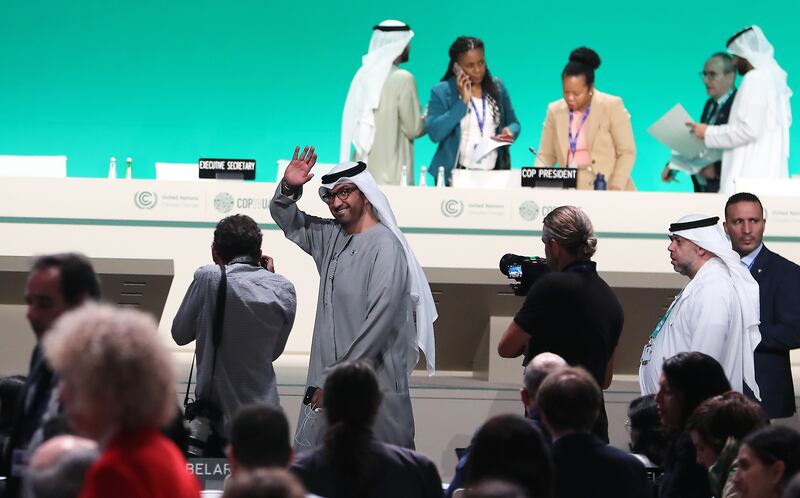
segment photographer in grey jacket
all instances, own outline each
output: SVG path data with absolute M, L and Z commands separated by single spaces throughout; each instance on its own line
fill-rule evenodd
M 196 340 L 197 376 L 194 407 L 199 415 L 209 419 L 212 432 L 227 439 L 229 423 L 237 409 L 244 405 L 257 402 L 278 406 L 279 400 L 273 362 L 283 351 L 295 318 L 296 298 L 294 286 L 284 277 L 275 273 L 271 258 L 261 253 L 262 233 L 256 222 L 250 217 L 240 214 L 227 217 L 220 221 L 215 229 L 212 250 L 213 265 L 206 265 L 197 270 L 172 324 L 172 337 L 179 346 Z

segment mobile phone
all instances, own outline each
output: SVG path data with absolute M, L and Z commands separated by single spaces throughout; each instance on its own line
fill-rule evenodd
M 303 405 L 309 405 L 312 401 L 314 395 L 319 388 L 315 386 L 308 386 L 306 390 L 302 401 Z
M 453 65 L 453 71 L 456 77 L 459 78 L 464 72 L 463 68 L 462 68 L 458 62 L 454 62 Z

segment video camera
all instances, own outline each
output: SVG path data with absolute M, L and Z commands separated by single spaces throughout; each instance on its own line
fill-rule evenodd
M 499 264 L 500 271 L 510 279 L 517 280 L 516 284 L 510 284 L 510 285 L 516 296 L 526 296 L 531 287 L 538 278 L 550 271 L 545 258 L 534 256 L 522 256 L 508 253 L 501 257 Z

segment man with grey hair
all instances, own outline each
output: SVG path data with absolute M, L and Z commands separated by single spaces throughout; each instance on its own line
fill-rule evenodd
M 25 481 L 26 497 L 31 498 L 76 498 L 83 487 L 85 474 L 98 458 L 100 454 L 97 443 L 91 440 L 71 435 L 64 435 L 55 437 L 42 444 L 33 454 Z
M 609 387 L 613 373 L 613 358 L 623 325 L 623 311 L 620 303 L 606 282 L 598 275 L 595 262 L 590 260 L 596 250 L 597 240 L 590 219 L 581 209 L 573 206 L 562 206 L 553 210 L 544 218 L 542 240 L 548 265 L 552 271 L 539 278 L 532 286 L 522 307 L 504 334 L 498 346 L 499 356 L 511 358 L 525 354 L 524 365 L 541 352 L 550 352 L 560 355 L 569 365 L 585 367 L 603 389 Z M 607 417 L 603 405 L 593 433 L 608 443 Z
M 723 125 L 727 124 L 731 109 L 736 93 L 736 89 L 734 85 L 736 75 L 731 56 L 723 51 L 712 54 L 705 63 L 700 74 L 708 96 L 707 100 L 701 114 L 700 123 L 712 125 Z M 688 167 L 695 172 L 691 177 L 695 192 L 703 192 L 712 193 L 720 191 L 721 161 L 722 154 L 720 149 L 705 149 L 696 157 L 692 158 L 683 156 L 674 151 L 671 160 L 665 167 L 662 173 L 662 181 L 674 181 L 676 171 Z
M 532 359 L 525 368 L 523 378 L 523 386 L 520 390 L 520 398 L 526 410 L 526 417 L 534 422 L 537 427 L 548 444 L 552 442 L 552 436 L 542 422 L 540 410 L 536 399 L 539 388 L 547 375 L 557 370 L 568 366 L 567 362 L 561 357 L 553 353 L 545 352 L 539 354 Z
M 670 243 L 668 248 L 675 271 L 689 277 L 690 281 L 676 297 L 651 334 L 641 356 L 639 374 L 641 394 L 654 394 L 658 391 L 663 361 L 681 352 L 696 351 L 710 355 L 721 364 L 733 389 L 742 393 L 744 384 L 760 399 L 759 389 L 755 379 L 754 351 L 761 339 L 759 328 L 759 290 L 758 285 L 731 246 L 718 223 L 719 218 L 700 214 L 690 214 L 669 226 Z

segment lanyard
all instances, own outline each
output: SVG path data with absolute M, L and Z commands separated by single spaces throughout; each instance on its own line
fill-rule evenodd
M 569 109 L 569 121 L 568 140 L 571 153 L 574 158 L 577 148 L 577 141 L 583 126 L 588 118 L 590 111 L 590 107 L 588 104 L 585 111 L 583 114 L 580 124 L 576 133 L 573 138 L 572 131 L 573 115 L 573 111 Z
M 681 291 L 675 298 L 665 313 L 661 318 L 654 329 L 650 336 L 651 341 L 655 339 L 666 322 L 671 312 L 680 299 L 681 295 L 683 291 Z
M 482 102 L 482 117 L 478 112 L 477 108 L 472 98 L 470 99 L 470 103 L 475 113 L 481 135 L 483 137 L 483 130 L 485 122 L 486 114 L 486 102 L 485 93 L 483 93 L 481 98 Z

